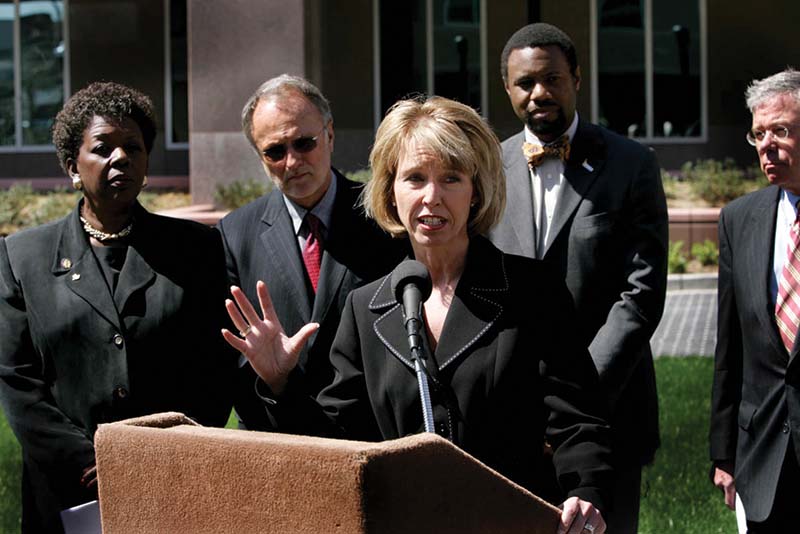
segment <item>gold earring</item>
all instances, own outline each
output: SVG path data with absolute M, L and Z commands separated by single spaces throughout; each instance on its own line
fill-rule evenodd
M 82 190 L 83 185 L 80 176 L 73 176 L 72 179 L 72 188 L 78 191 Z

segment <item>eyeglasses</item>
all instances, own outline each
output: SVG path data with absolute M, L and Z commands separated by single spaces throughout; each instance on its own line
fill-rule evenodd
M 289 143 L 295 152 L 303 154 L 311 152 L 317 147 L 319 137 L 326 128 L 324 125 L 319 134 L 313 137 L 305 136 L 298 137 Z M 271 145 L 262 152 L 265 157 L 274 163 L 282 161 L 286 156 L 288 152 L 287 143 Z
M 768 133 L 772 135 L 775 139 L 784 140 L 788 138 L 790 131 L 786 126 L 775 126 L 765 131 L 763 130 L 751 130 L 747 132 L 746 137 L 747 141 L 750 145 L 755 146 L 766 138 Z

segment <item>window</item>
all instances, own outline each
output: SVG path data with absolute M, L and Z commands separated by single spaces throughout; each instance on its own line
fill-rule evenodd
M 678 142 L 704 142 L 706 134 L 705 0 L 594 0 L 592 13 L 595 44 L 593 58 L 595 76 L 593 82 L 594 120 L 621 134 L 647 141 Z
M 52 150 L 50 131 L 55 114 L 61 109 L 67 92 L 65 20 L 66 0 L 0 0 L 0 150 Z
M 165 133 L 167 149 L 183 149 L 188 148 L 189 135 L 188 118 L 187 13 L 186 0 L 166 0 L 164 5 L 165 15 Z
M 376 125 L 391 105 L 399 99 L 417 93 L 435 94 L 457 100 L 478 109 L 485 109 L 485 33 L 482 23 L 485 0 L 411 0 L 403 3 L 390 0 L 375 0 L 377 37 L 376 56 Z

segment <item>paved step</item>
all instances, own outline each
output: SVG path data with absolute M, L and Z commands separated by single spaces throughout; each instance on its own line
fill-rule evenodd
M 668 290 L 663 317 L 655 333 L 651 339 L 651 346 L 654 356 L 687 356 L 692 355 L 713 356 L 716 342 L 717 312 L 717 290 L 710 289 Z

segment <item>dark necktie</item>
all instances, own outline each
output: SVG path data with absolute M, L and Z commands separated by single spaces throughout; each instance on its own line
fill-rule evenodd
M 321 224 L 318 218 L 309 211 L 304 218 L 308 233 L 305 246 L 303 250 L 303 260 L 310 280 L 315 293 L 316 293 L 318 284 L 322 255 Z
M 523 152 L 530 168 L 539 167 L 546 158 L 554 157 L 566 162 L 569 157 L 570 149 L 569 139 L 567 135 L 563 135 L 552 143 L 545 145 L 540 145 L 527 142 L 523 144 Z
M 800 322 L 800 211 L 795 220 L 790 229 L 789 238 L 789 243 L 787 247 L 787 258 L 783 268 L 781 277 L 779 281 L 775 312 L 776 322 L 787 353 L 792 351 Z

